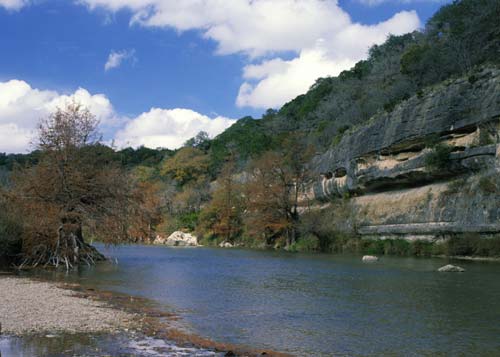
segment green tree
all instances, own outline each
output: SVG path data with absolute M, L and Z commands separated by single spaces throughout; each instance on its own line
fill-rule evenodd
M 174 179 L 182 186 L 190 182 L 204 180 L 207 174 L 209 165 L 209 158 L 202 150 L 192 147 L 182 147 L 176 154 L 164 161 L 159 172 L 163 175 Z

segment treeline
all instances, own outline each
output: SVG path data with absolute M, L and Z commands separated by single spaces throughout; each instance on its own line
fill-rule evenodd
M 115 207 L 121 218 L 113 231 L 120 231 L 114 237 L 135 241 L 151 241 L 158 234 L 167 235 L 178 229 L 195 232 L 207 244 L 217 244 L 223 241 L 254 246 L 279 246 L 294 249 L 333 251 L 350 244 L 345 232 L 351 231 L 347 200 L 334 201 L 331 209 L 320 212 L 309 210 L 306 185 L 312 174 L 308 164 L 313 155 L 325 151 L 339 143 L 343 133 L 363 124 L 379 111 L 392 111 L 397 104 L 448 78 L 468 75 L 470 81 L 474 81 L 474 69 L 481 65 L 500 66 L 500 0 L 461 0 L 442 7 L 427 23 L 424 30 L 400 36 L 390 36 L 384 44 L 372 47 L 367 58 L 338 76 L 318 79 L 306 94 L 299 96 L 278 110 L 269 108 L 259 120 L 246 116 L 215 138 L 210 139 L 206 133 L 200 133 L 176 151 L 146 148 L 114 150 L 96 141 L 83 146 L 83 151 L 95 159 L 95 170 L 88 168 L 88 172 L 108 172 L 104 168 L 113 168 L 115 174 L 127 179 L 117 181 L 123 195 L 116 198 L 127 208 L 126 213 Z M 25 173 L 47 164 L 47 148 L 39 147 L 29 155 L 0 155 L 0 180 L 4 188 L 0 218 L 0 251 L 11 252 L 28 247 L 12 237 L 39 240 L 39 233 L 29 236 L 19 222 L 26 220 L 29 215 L 22 212 L 10 213 L 6 206 L 13 203 L 4 192 L 14 192 L 22 187 L 19 172 Z M 64 191 L 51 193 L 61 201 L 51 202 L 60 210 L 85 212 L 98 203 L 103 191 L 71 208 L 67 200 L 70 195 Z M 80 219 L 84 236 L 105 240 L 108 235 L 94 228 L 114 224 L 98 215 L 99 211 L 89 219 Z M 50 227 L 56 245 L 60 223 Z M 75 180 L 75 188 L 82 184 Z

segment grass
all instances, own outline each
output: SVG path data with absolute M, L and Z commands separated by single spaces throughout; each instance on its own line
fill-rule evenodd
M 311 234 L 300 239 L 291 247 L 290 251 L 297 252 L 314 252 L 337 253 L 376 255 L 380 256 L 384 255 L 401 256 L 409 257 L 413 256 L 417 257 L 446 256 L 500 257 L 500 235 L 485 237 L 478 234 L 461 234 L 455 235 L 444 241 L 433 242 L 425 240 L 420 240 L 408 241 L 404 239 L 362 239 L 358 236 L 348 236 L 339 233 L 332 235 L 327 242 Z

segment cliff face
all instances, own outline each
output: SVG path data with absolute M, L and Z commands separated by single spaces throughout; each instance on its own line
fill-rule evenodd
M 350 196 L 356 211 L 358 232 L 362 234 L 384 236 L 390 235 L 429 236 L 458 232 L 500 232 L 500 202 L 495 180 L 499 165 L 500 79 L 500 68 L 483 68 L 468 77 L 450 80 L 433 87 L 401 103 L 392 112 L 375 115 L 368 123 L 345 134 L 337 145 L 313 161 L 313 168 L 321 178 L 313 184 L 312 196 L 319 200 Z M 487 188 L 483 193 L 478 187 Z M 488 189 L 487 179 L 491 181 Z

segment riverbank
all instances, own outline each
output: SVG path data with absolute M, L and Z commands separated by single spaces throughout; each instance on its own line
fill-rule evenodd
M 122 354 L 142 356 L 174 355 L 219 356 L 256 356 L 264 354 L 271 356 L 287 356 L 273 351 L 260 351 L 240 346 L 215 342 L 193 333 L 179 323 L 180 317 L 172 313 L 152 307 L 148 299 L 114 292 L 98 290 L 71 283 L 57 282 L 15 276 L 3 271 L 0 275 L 0 356 L 18 355 L 35 350 L 64 356 L 78 347 L 83 355 Z
M 134 328 L 139 328 L 137 321 L 137 315 L 116 309 L 102 302 L 80 297 L 73 292 L 59 287 L 55 284 L 8 276 L 0 276 L 0 320 L 3 334 L 18 335 L 40 333 L 50 334 L 63 333 L 83 333 L 116 332 L 128 330 Z

